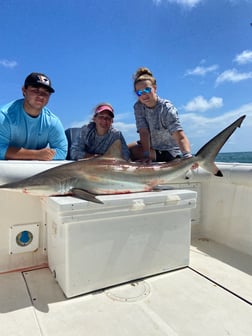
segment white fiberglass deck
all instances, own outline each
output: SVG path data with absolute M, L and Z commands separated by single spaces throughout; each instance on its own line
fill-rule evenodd
M 137 282 L 130 283 L 70 299 L 66 299 L 48 268 L 23 272 L 16 272 L 0 275 L 0 314 L 1 336 L 21 336 L 26 335 L 39 336 L 62 336 L 66 335 L 77 336 L 118 336 L 179 335 L 222 336 L 226 335 L 241 336 L 251 335 L 252 325 L 252 263 L 251 256 L 244 254 L 223 246 L 207 239 L 194 239 L 191 246 L 190 267 L 147 278 Z

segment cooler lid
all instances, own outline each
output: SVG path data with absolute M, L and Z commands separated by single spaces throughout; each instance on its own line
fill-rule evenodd
M 140 211 L 144 209 L 159 208 L 179 209 L 186 208 L 195 208 L 196 206 L 197 192 L 190 190 L 185 190 L 180 189 L 176 190 L 167 190 L 147 192 L 113 195 L 105 195 L 97 196 L 104 204 L 100 204 L 91 202 L 68 196 L 62 197 L 49 197 L 45 199 L 45 207 L 47 211 L 52 212 L 61 216 L 72 216 L 75 214 L 85 213 L 86 215 L 91 212 L 95 214 L 113 209 L 116 211 L 127 208 L 128 210 L 135 211 Z

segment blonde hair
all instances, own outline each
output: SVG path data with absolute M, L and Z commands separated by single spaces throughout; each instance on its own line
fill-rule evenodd
M 144 67 L 139 67 L 133 76 L 134 84 L 134 88 L 137 83 L 144 80 L 148 80 L 153 84 L 151 85 L 156 85 L 156 79 L 154 78 L 152 73 L 148 68 Z

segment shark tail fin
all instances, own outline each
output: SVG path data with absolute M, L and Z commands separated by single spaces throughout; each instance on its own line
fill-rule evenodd
M 198 160 L 199 163 L 203 168 L 217 176 L 223 176 L 221 172 L 215 164 L 214 162 L 217 155 L 220 150 L 224 145 L 226 142 L 236 129 L 236 128 L 241 126 L 242 123 L 246 116 L 247 115 L 243 115 L 234 122 L 227 127 L 213 138 L 209 141 L 197 152 L 195 156 Z

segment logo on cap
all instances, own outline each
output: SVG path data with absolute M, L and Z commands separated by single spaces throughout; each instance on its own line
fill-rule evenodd
M 45 84 L 46 85 L 50 85 L 50 82 L 48 78 L 42 75 L 38 75 L 37 77 L 40 82 Z

